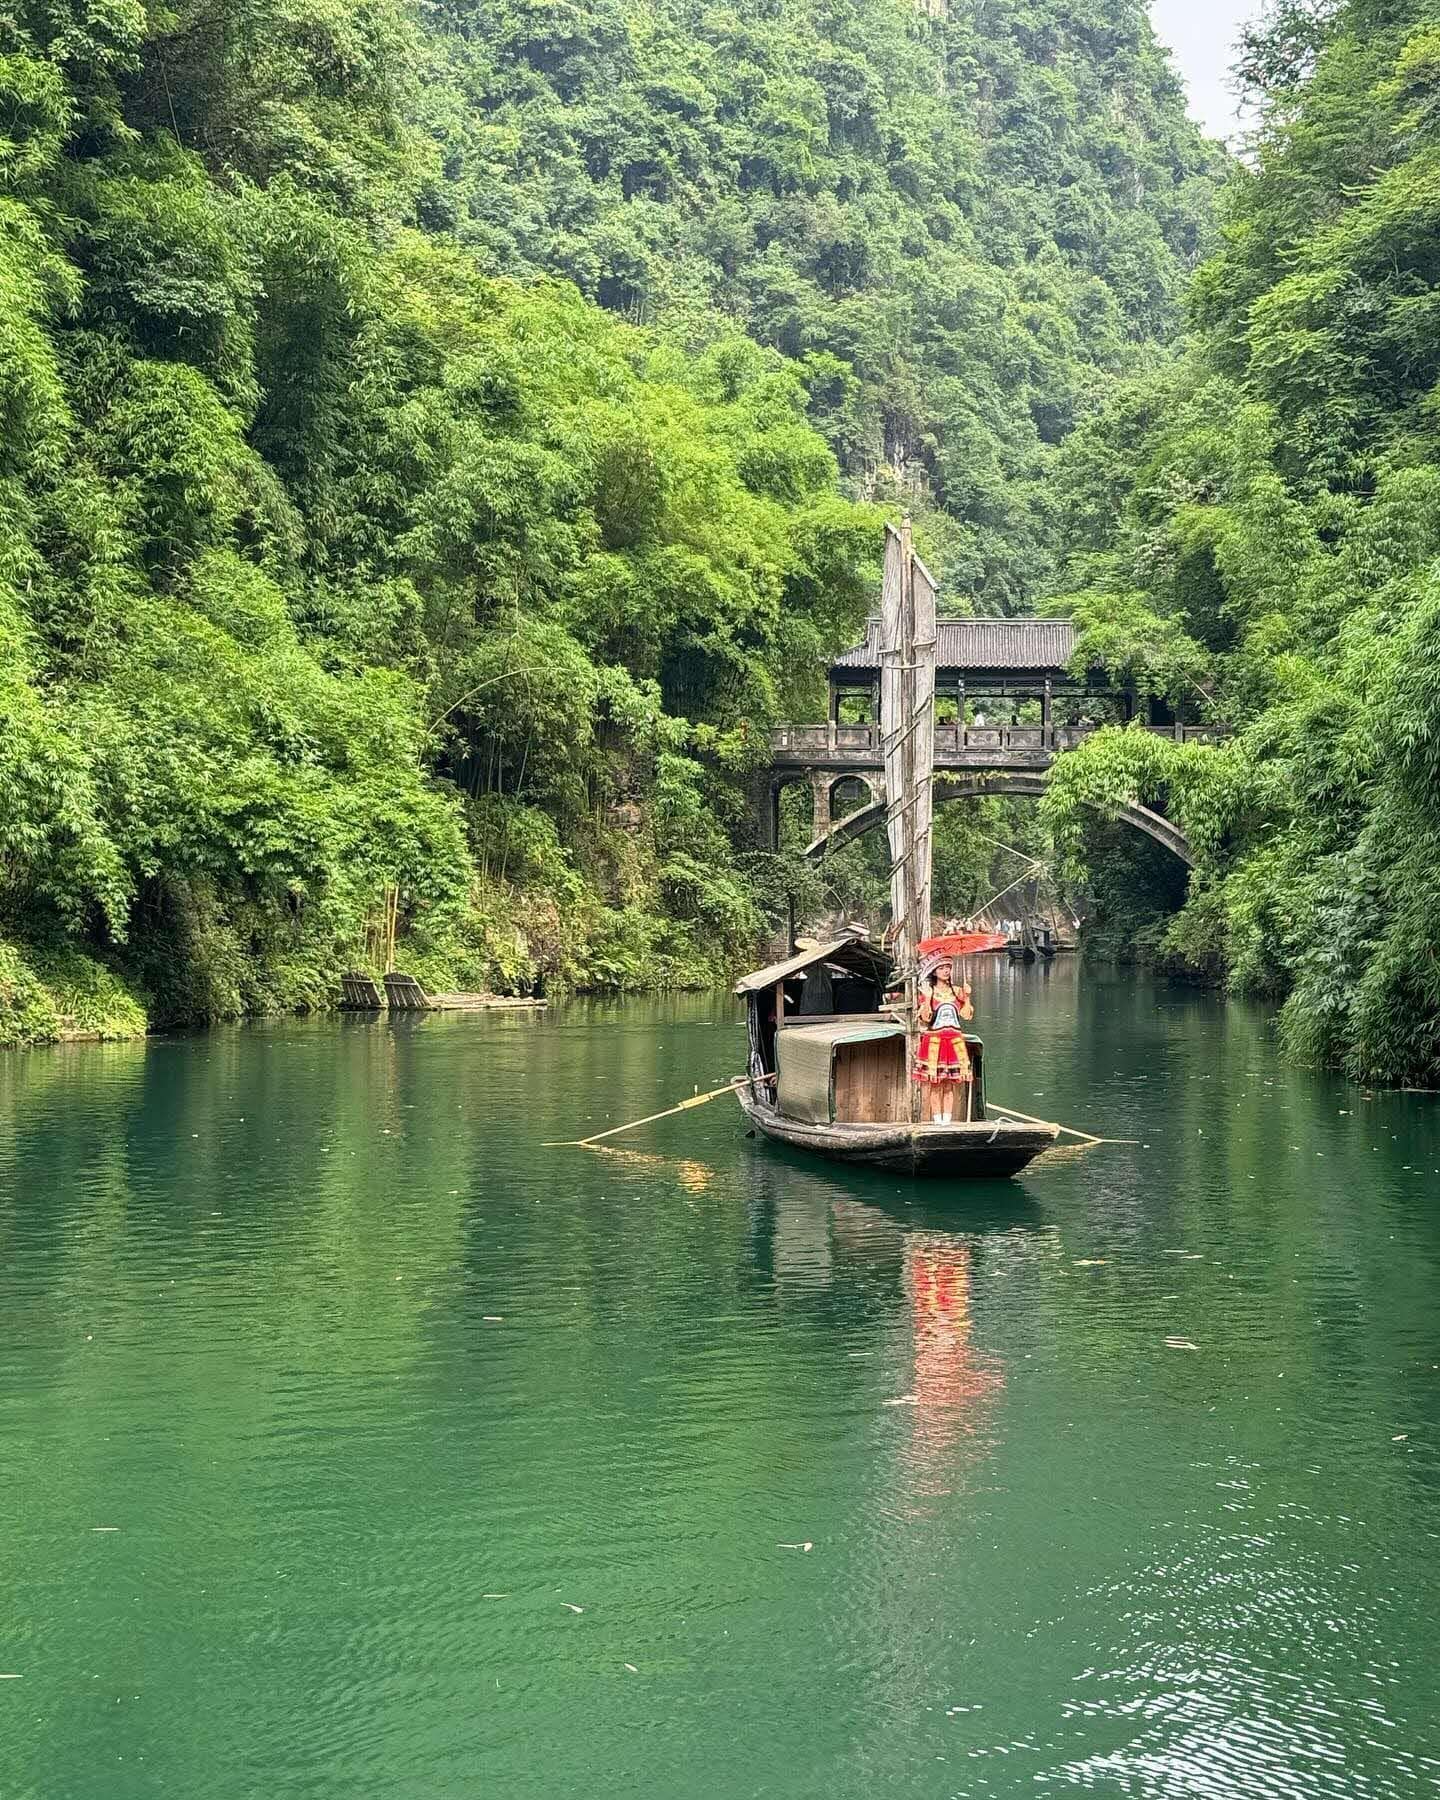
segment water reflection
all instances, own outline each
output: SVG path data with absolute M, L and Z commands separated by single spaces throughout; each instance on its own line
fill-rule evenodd
M 633 1171 L 640 1170 L 664 1171 L 671 1173 L 683 1191 L 692 1195 L 704 1193 L 711 1185 L 715 1177 L 714 1169 L 699 1161 L 605 1144 L 585 1146 L 586 1153 L 603 1159 L 612 1167 Z
M 1037 1196 L 1023 1181 L 920 1183 L 881 1173 L 834 1166 L 780 1146 L 755 1141 L 745 1146 L 749 1193 L 747 1251 L 751 1271 L 759 1281 L 779 1283 L 791 1300 L 865 1286 L 881 1271 L 902 1288 L 906 1245 L 915 1234 L 958 1243 L 1051 1228 Z
M 910 1237 L 905 1249 L 904 1274 L 913 1340 L 912 1435 L 904 1461 L 914 1495 L 926 1501 L 952 1492 L 958 1467 L 982 1452 L 979 1435 L 991 1416 L 997 1394 L 1005 1384 L 1001 1359 L 975 1345 L 971 1299 L 972 1257 L 969 1245 L 961 1238 L 926 1234 Z
M 831 1322 L 853 1319 L 860 1304 L 901 1379 L 883 1404 L 904 1418 L 904 1435 L 894 1462 L 896 1488 L 885 1504 L 889 1516 L 918 1518 L 966 1485 L 991 1448 L 996 1409 L 1005 1385 L 1005 1360 L 977 1332 L 977 1316 L 998 1311 L 998 1293 L 985 1296 L 987 1276 L 999 1290 L 1008 1282 L 1025 1237 L 1042 1238 L 1048 1229 L 1044 1211 L 1021 1183 L 919 1185 L 847 1170 L 842 1180 L 827 1166 L 764 1145 L 756 1150 L 749 1250 L 754 1270 L 788 1308 L 802 1307 Z M 892 1342 L 896 1320 L 906 1323 L 904 1351 Z M 847 1353 L 861 1360 L 872 1354 L 863 1344 Z

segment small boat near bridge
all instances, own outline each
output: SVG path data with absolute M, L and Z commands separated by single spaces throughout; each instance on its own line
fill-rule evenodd
M 880 650 L 880 726 L 891 871 L 891 918 L 884 949 L 859 932 L 791 948 L 789 957 L 743 978 L 736 990 L 748 1005 L 749 1068 L 734 1088 L 753 1128 L 774 1141 L 835 1160 L 920 1176 L 989 1177 L 1014 1175 L 1055 1143 L 1062 1127 L 986 1104 L 984 1043 L 962 1029 L 972 1015 L 967 984 L 951 985 L 959 958 L 1004 945 L 993 931 L 930 936 L 937 611 L 935 580 L 915 553 L 908 521 L 886 529 Z
M 985 1051 L 980 1037 L 965 1033 L 974 1078 L 966 1085 L 967 1117 L 943 1124 L 912 1119 L 911 1033 L 903 1016 L 883 1005 L 896 973 L 892 957 L 857 933 L 809 948 L 743 978 L 735 990 L 748 1004 L 749 1079 L 735 1090 L 752 1128 L 772 1141 L 838 1161 L 917 1176 L 993 1178 L 1015 1175 L 1055 1143 L 1060 1127 L 992 1114 L 985 1099 Z

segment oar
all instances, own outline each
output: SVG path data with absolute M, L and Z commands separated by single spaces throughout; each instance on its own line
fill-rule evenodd
M 1056 1129 L 1060 1132 L 1077 1139 L 1088 1145 L 1136 1145 L 1140 1140 L 1121 1140 L 1095 1136 L 1057 1123 Z M 994 1110 L 1007 1114 L 1014 1118 L 1039 1125 L 1049 1125 L 1056 1122 L 1040 1119 L 999 1102 L 990 1102 Z
M 734 1078 L 724 1086 L 703 1094 L 696 1094 L 667 1109 L 606 1130 L 583 1139 L 547 1143 L 540 1147 L 587 1147 L 644 1125 L 701 1105 L 750 1084 L 752 1077 Z M 759 1077 L 760 1081 L 773 1080 L 773 1077 Z

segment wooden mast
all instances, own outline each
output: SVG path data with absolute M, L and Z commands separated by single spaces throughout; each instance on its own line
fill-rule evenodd
M 912 773 L 915 794 L 914 833 L 916 867 L 914 941 L 917 945 L 931 934 L 933 785 L 937 640 L 937 587 L 931 574 L 910 548 L 912 651 L 912 703 L 915 721 Z
M 905 934 L 911 920 L 908 839 L 904 827 L 909 789 L 906 751 L 909 721 L 909 690 L 904 667 L 907 636 L 904 601 L 906 552 L 902 536 L 887 524 L 882 596 L 880 729 L 887 801 L 886 818 L 891 874 L 891 926 L 894 954 L 903 972 L 906 960 Z
M 905 984 L 907 1023 L 907 1061 L 914 1059 L 916 1024 L 917 947 L 929 932 L 932 852 L 936 588 L 932 577 L 914 553 L 908 516 L 898 532 L 887 525 L 882 603 L 880 724 L 887 797 L 886 823 L 890 849 L 892 929 L 896 961 Z

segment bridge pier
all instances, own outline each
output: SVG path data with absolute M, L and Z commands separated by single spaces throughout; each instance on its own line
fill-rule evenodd
M 835 778 L 829 770 L 818 770 L 811 773 L 810 782 L 812 793 L 812 832 L 811 841 L 815 842 L 829 834 L 832 825 L 831 788 Z
M 752 796 L 753 814 L 758 826 L 757 839 L 760 850 L 773 851 L 778 850 L 781 840 L 781 795 L 786 782 L 777 777 L 773 768 L 765 768 L 756 772 L 752 782 Z
M 752 788 L 754 813 L 758 826 L 758 839 L 760 848 L 773 851 L 779 848 L 782 836 L 782 794 L 789 786 L 808 786 L 810 793 L 811 826 L 810 841 L 814 843 L 828 836 L 836 823 L 832 801 L 832 791 L 836 782 L 851 771 L 842 767 L 811 768 L 780 777 L 773 768 L 762 771 L 756 777 Z M 862 776 L 874 795 L 883 795 L 883 779 L 867 769 Z

